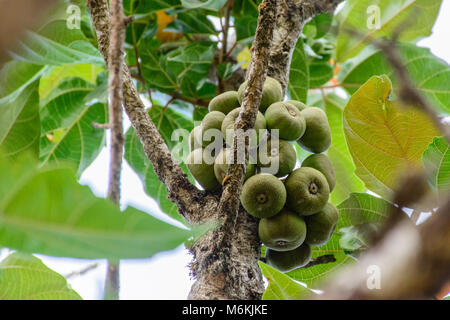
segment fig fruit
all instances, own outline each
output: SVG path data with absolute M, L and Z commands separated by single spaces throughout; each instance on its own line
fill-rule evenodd
M 301 138 L 297 140 L 298 144 L 304 149 L 313 153 L 321 153 L 325 151 L 330 147 L 331 143 L 331 132 L 326 113 L 322 109 L 315 107 L 308 107 L 301 112 L 306 122 L 306 128 L 305 132 Z
M 265 84 L 264 82 L 262 96 L 259 108 L 260 111 L 263 112 L 273 103 L 283 100 L 282 92 L 282 88 L 279 82 L 275 79 L 271 77 L 266 77 Z M 247 84 L 247 80 L 240 85 L 238 92 L 238 98 L 240 105 L 242 103 L 244 92 Z
M 219 182 L 223 181 L 227 173 L 228 168 L 233 159 L 231 152 L 232 152 L 232 148 L 223 148 L 220 152 L 215 160 L 214 167 L 214 171 L 216 178 Z M 254 164 L 249 160 L 249 161 L 244 179 L 245 180 L 254 175 L 256 168 Z
M 258 227 L 258 233 L 261 241 L 269 248 L 278 251 L 290 251 L 300 246 L 304 242 L 307 231 L 304 219 L 294 212 L 285 209 L 276 215 L 271 217 L 260 219 Z
M 206 190 L 213 190 L 220 186 L 220 184 L 217 180 L 214 173 L 214 163 L 209 164 L 207 160 L 206 150 L 199 148 L 197 148 L 190 153 L 187 158 L 185 162 L 189 170 L 198 183 Z
M 288 251 L 276 251 L 272 249 L 267 249 L 265 257 L 267 264 L 277 269 L 282 272 L 288 272 L 301 267 L 305 266 L 311 259 L 312 255 L 312 251 L 311 247 L 307 243 L 303 243 L 298 247 L 292 250 Z
M 225 92 L 222 92 L 224 93 L 218 95 L 211 100 L 208 106 L 209 111 L 219 111 L 226 115 L 231 111 L 236 108 L 240 108 L 240 104 L 238 100 L 238 92 L 236 91 L 229 91 Z
M 301 111 L 307 108 L 307 106 L 303 103 L 299 101 L 295 100 L 287 100 L 286 102 L 291 104 L 295 106 L 299 111 Z
M 302 163 L 302 167 L 308 167 L 313 168 L 319 171 L 324 175 L 327 180 L 330 189 L 330 193 L 334 188 L 336 183 L 336 179 L 334 169 L 332 164 L 329 158 L 324 154 L 313 154 L 306 158 Z
M 213 111 L 207 114 L 206 114 L 201 123 L 202 145 L 204 147 L 208 146 L 210 144 L 216 139 L 218 139 L 218 137 L 213 137 L 214 132 L 210 132 L 210 136 L 204 134 L 208 132 L 208 130 L 215 129 L 219 131 L 220 133 L 221 129 L 222 123 L 226 115 L 221 112 L 217 111 Z M 219 132 L 215 132 L 216 135 Z M 222 143 L 223 141 L 223 136 L 222 138 Z
M 324 175 L 319 171 L 313 168 L 302 167 L 293 171 L 287 178 L 285 182 L 285 185 L 287 193 L 287 205 L 296 212 L 301 215 L 310 215 L 319 212 L 325 205 L 328 201 L 329 197 L 329 188 L 328 183 Z
M 307 232 L 305 242 L 313 246 L 319 246 L 325 244 L 331 237 L 336 227 L 338 220 L 338 216 L 339 216 L 337 208 L 331 203 L 327 203 L 322 210 L 317 213 L 310 216 L 305 217 L 305 220 L 307 228 Z
M 263 173 L 252 176 L 246 180 L 243 186 L 240 198 L 243 207 L 248 213 L 258 218 L 264 218 L 273 216 L 280 212 L 284 205 L 286 200 L 286 190 L 283 183 L 279 179 L 272 175 Z
M 201 130 L 201 125 L 199 125 L 194 128 L 189 135 L 189 143 L 190 151 L 192 151 L 198 148 L 202 148 L 202 144 L 199 142 L 200 138 Z
M 224 137 L 227 145 L 230 146 L 232 145 L 234 126 L 236 120 L 240 112 L 240 108 L 236 108 L 226 115 L 222 123 L 221 129 L 223 137 Z M 266 129 L 266 121 L 263 114 L 260 112 L 258 112 L 254 127 L 254 134 L 251 135 L 251 139 L 250 146 L 256 146 L 258 143 L 259 130 Z
M 281 139 L 290 140 L 288 141 L 297 140 L 305 133 L 306 127 L 306 123 L 304 118 L 301 113 L 296 107 L 289 103 L 285 102 L 277 102 L 270 105 L 267 109 L 265 113 L 265 117 L 268 129 L 278 129 L 279 131 L 278 135 Z
M 296 153 L 294 147 L 287 141 L 279 139 L 278 142 L 278 146 L 273 139 L 267 141 L 267 145 L 265 146 L 267 153 L 261 145 L 258 153 L 258 166 L 261 167 L 261 172 L 265 173 L 269 173 L 280 177 L 284 176 L 292 172 L 296 164 Z

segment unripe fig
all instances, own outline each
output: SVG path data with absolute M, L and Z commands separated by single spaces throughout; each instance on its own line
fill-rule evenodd
M 330 147 L 331 143 L 331 132 L 326 113 L 322 109 L 315 107 L 308 107 L 301 112 L 305 119 L 306 123 L 306 128 L 305 132 L 301 138 L 297 141 L 300 146 L 306 150 L 315 153 L 321 153 L 325 151 Z
M 189 141 L 190 151 L 194 151 L 193 150 L 198 148 L 202 148 L 201 139 L 200 141 L 201 130 L 201 126 L 199 125 L 200 126 L 196 126 L 191 132 L 189 136 Z
M 280 129 L 278 134 L 280 138 L 290 141 L 299 139 L 304 133 L 306 129 L 306 123 L 304 118 L 301 113 L 296 107 L 289 103 L 285 102 L 277 102 L 270 105 L 267 109 L 265 113 L 265 117 L 268 129 Z
M 311 259 L 312 255 L 312 251 L 311 247 L 307 243 L 303 243 L 303 244 L 296 248 L 292 250 L 288 251 L 276 251 L 272 249 L 267 249 L 265 258 L 267 264 L 277 269 L 282 272 L 288 272 L 301 267 L 305 266 Z
M 218 155 L 215 161 L 214 166 L 214 172 L 217 180 L 221 183 L 224 179 L 227 173 L 228 168 L 230 163 L 238 161 L 234 160 L 232 156 L 232 148 L 223 148 Z M 252 164 L 249 158 L 249 161 L 244 179 L 245 180 L 254 175 L 256 167 L 253 162 Z
M 226 115 L 231 111 L 236 108 L 239 108 L 240 106 L 238 99 L 238 92 L 236 91 L 227 91 L 213 98 L 210 102 L 208 106 L 209 111 L 219 111 L 225 114 Z
M 262 96 L 259 108 L 260 111 L 263 112 L 273 103 L 283 100 L 282 92 L 282 88 L 279 82 L 275 79 L 271 77 L 266 77 L 265 83 L 264 83 Z M 245 89 L 248 81 L 244 81 L 240 86 L 238 90 L 238 99 L 240 104 L 242 104 L 243 97 Z
M 276 215 L 284 206 L 286 199 L 286 190 L 283 183 L 279 179 L 272 175 L 268 174 L 257 174 L 247 179 L 243 186 L 240 198 L 242 205 L 248 213 L 258 218 L 264 218 Z
M 233 138 L 234 126 L 235 122 L 240 112 L 240 108 L 236 108 L 226 115 L 222 123 L 221 129 L 223 137 L 224 137 L 227 145 L 231 147 Z M 258 111 L 258 112 L 254 127 L 254 133 L 251 137 L 251 146 L 255 146 L 258 144 L 258 140 L 259 130 L 266 129 L 266 121 L 263 114 Z
M 336 183 L 336 179 L 334 169 L 332 164 L 329 158 L 324 154 L 313 154 L 306 158 L 303 162 L 301 167 L 310 167 L 315 169 L 319 171 L 324 175 L 327 180 L 330 189 L 330 193 L 334 188 Z
M 185 162 L 189 170 L 198 183 L 206 190 L 213 190 L 220 186 L 220 185 L 215 176 L 214 171 L 214 161 L 210 164 L 206 161 L 207 157 L 206 150 L 199 148 L 192 151 L 188 156 Z
M 326 204 L 329 198 L 329 188 L 328 183 L 324 175 L 319 171 L 313 168 L 302 167 L 293 171 L 286 179 L 285 183 L 287 194 L 287 205 L 296 212 L 301 215 L 311 215 L 320 211 Z
M 207 139 L 205 135 L 208 131 L 208 130 L 215 129 L 219 131 L 221 131 L 221 129 L 222 123 L 226 115 L 221 112 L 217 111 L 213 111 L 209 113 L 202 119 L 201 126 L 202 130 L 201 130 L 203 137 L 202 142 L 202 146 L 205 147 L 212 143 L 213 142 L 215 138 L 209 137 L 211 139 Z
M 278 147 L 273 139 L 267 141 L 267 145 L 260 146 L 258 151 L 258 166 L 261 167 L 261 172 L 265 173 L 269 173 L 280 177 L 284 176 L 292 172 L 296 164 L 296 153 L 294 147 L 287 141 L 279 139 L 278 142 Z M 266 148 L 266 153 L 264 152 L 264 148 Z
M 300 246 L 304 242 L 307 231 L 305 221 L 297 214 L 291 211 L 284 209 L 275 216 L 261 219 L 258 226 L 258 233 L 261 241 L 269 248 L 278 251 L 290 251 Z
M 307 106 L 303 103 L 301 101 L 295 100 L 287 100 L 286 102 L 291 104 L 295 106 L 299 111 L 301 111 L 307 108 Z
M 338 220 L 338 216 L 339 216 L 337 208 L 331 203 L 327 203 L 322 210 L 315 214 L 305 217 L 305 220 L 307 228 L 307 232 L 305 242 L 313 246 L 319 246 L 325 244 L 331 237 L 336 227 Z

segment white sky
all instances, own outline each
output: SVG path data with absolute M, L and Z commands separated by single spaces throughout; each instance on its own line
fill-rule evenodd
M 187 266 L 191 259 L 183 245 L 174 250 L 158 254 L 150 259 L 132 260 L 122 261 L 120 271 L 121 299 L 186 299 L 193 281 L 189 277 L 189 271 Z M 37 255 L 48 266 L 62 275 L 66 275 L 74 271 L 81 270 L 95 262 L 99 263 L 98 267 L 82 276 L 74 277 L 68 280 L 74 289 L 85 299 L 102 299 L 104 280 L 106 272 L 106 263 L 102 260 L 96 261 L 75 259 L 59 258 Z M 122 177 L 122 200 L 123 206 L 131 205 L 160 218 L 168 221 L 167 216 L 160 211 L 156 203 L 144 193 L 140 180 L 130 167 L 124 162 Z M 444 0 L 437 20 L 433 29 L 433 34 L 429 37 L 420 41 L 418 45 L 430 48 L 433 54 L 450 63 L 450 0 Z M 106 193 L 108 176 L 109 150 L 105 148 L 94 162 L 83 174 L 80 183 L 90 185 L 97 196 L 105 197 Z M 7 256 L 8 250 L 0 250 L 0 260 Z M 129 128 L 129 122 L 124 125 Z

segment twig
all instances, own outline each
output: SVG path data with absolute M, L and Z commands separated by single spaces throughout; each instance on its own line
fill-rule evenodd
M 81 276 L 92 270 L 96 269 L 98 267 L 98 263 L 93 263 L 80 270 L 76 271 L 72 271 L 72 272 L 64 276 L 67 279 L 79 276 Z
M 111 10 L 111 25 L 110 34 L 111 44 L 109 48 L 109 59 L 108 63 L 109 79 L 109 94 L 110 98 L 109 107 L 109 122 L 111 129 L 111 144 L 108 198 L 118 206 L 120 206 L 120 186 L 124 139 L 123 135 L 122 106 L 123 102 L 122 81 L 123 49 L 122 49 L 125 36 L 125 30 L 126 22 L 123 13 L 123 7 L 122 0 L 110 0 Z M 114 262 L 108 261 L 107 275 L 105 283 L 104 300 L 119 300 L 119 262 Z
M 300 268 L 304 269 L 312 267 L 317 265 L 330 263 L 335 262 L 336 262 L 336 257 L 335 259 L 334 255 L 330 254 L 331 255 L 324 255 L 314 258 L 306 265 Z

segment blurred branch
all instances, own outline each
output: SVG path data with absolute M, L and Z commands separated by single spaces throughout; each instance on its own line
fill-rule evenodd
M 82 276 L 89 272 L 90 271 L 95 269 L 98 267 L 98 263 L 93 263 L 80 270 L 76 271 L 72 271 L 72 272 L 64 276 L 66 279 L 73 278 L 78 276 Z

